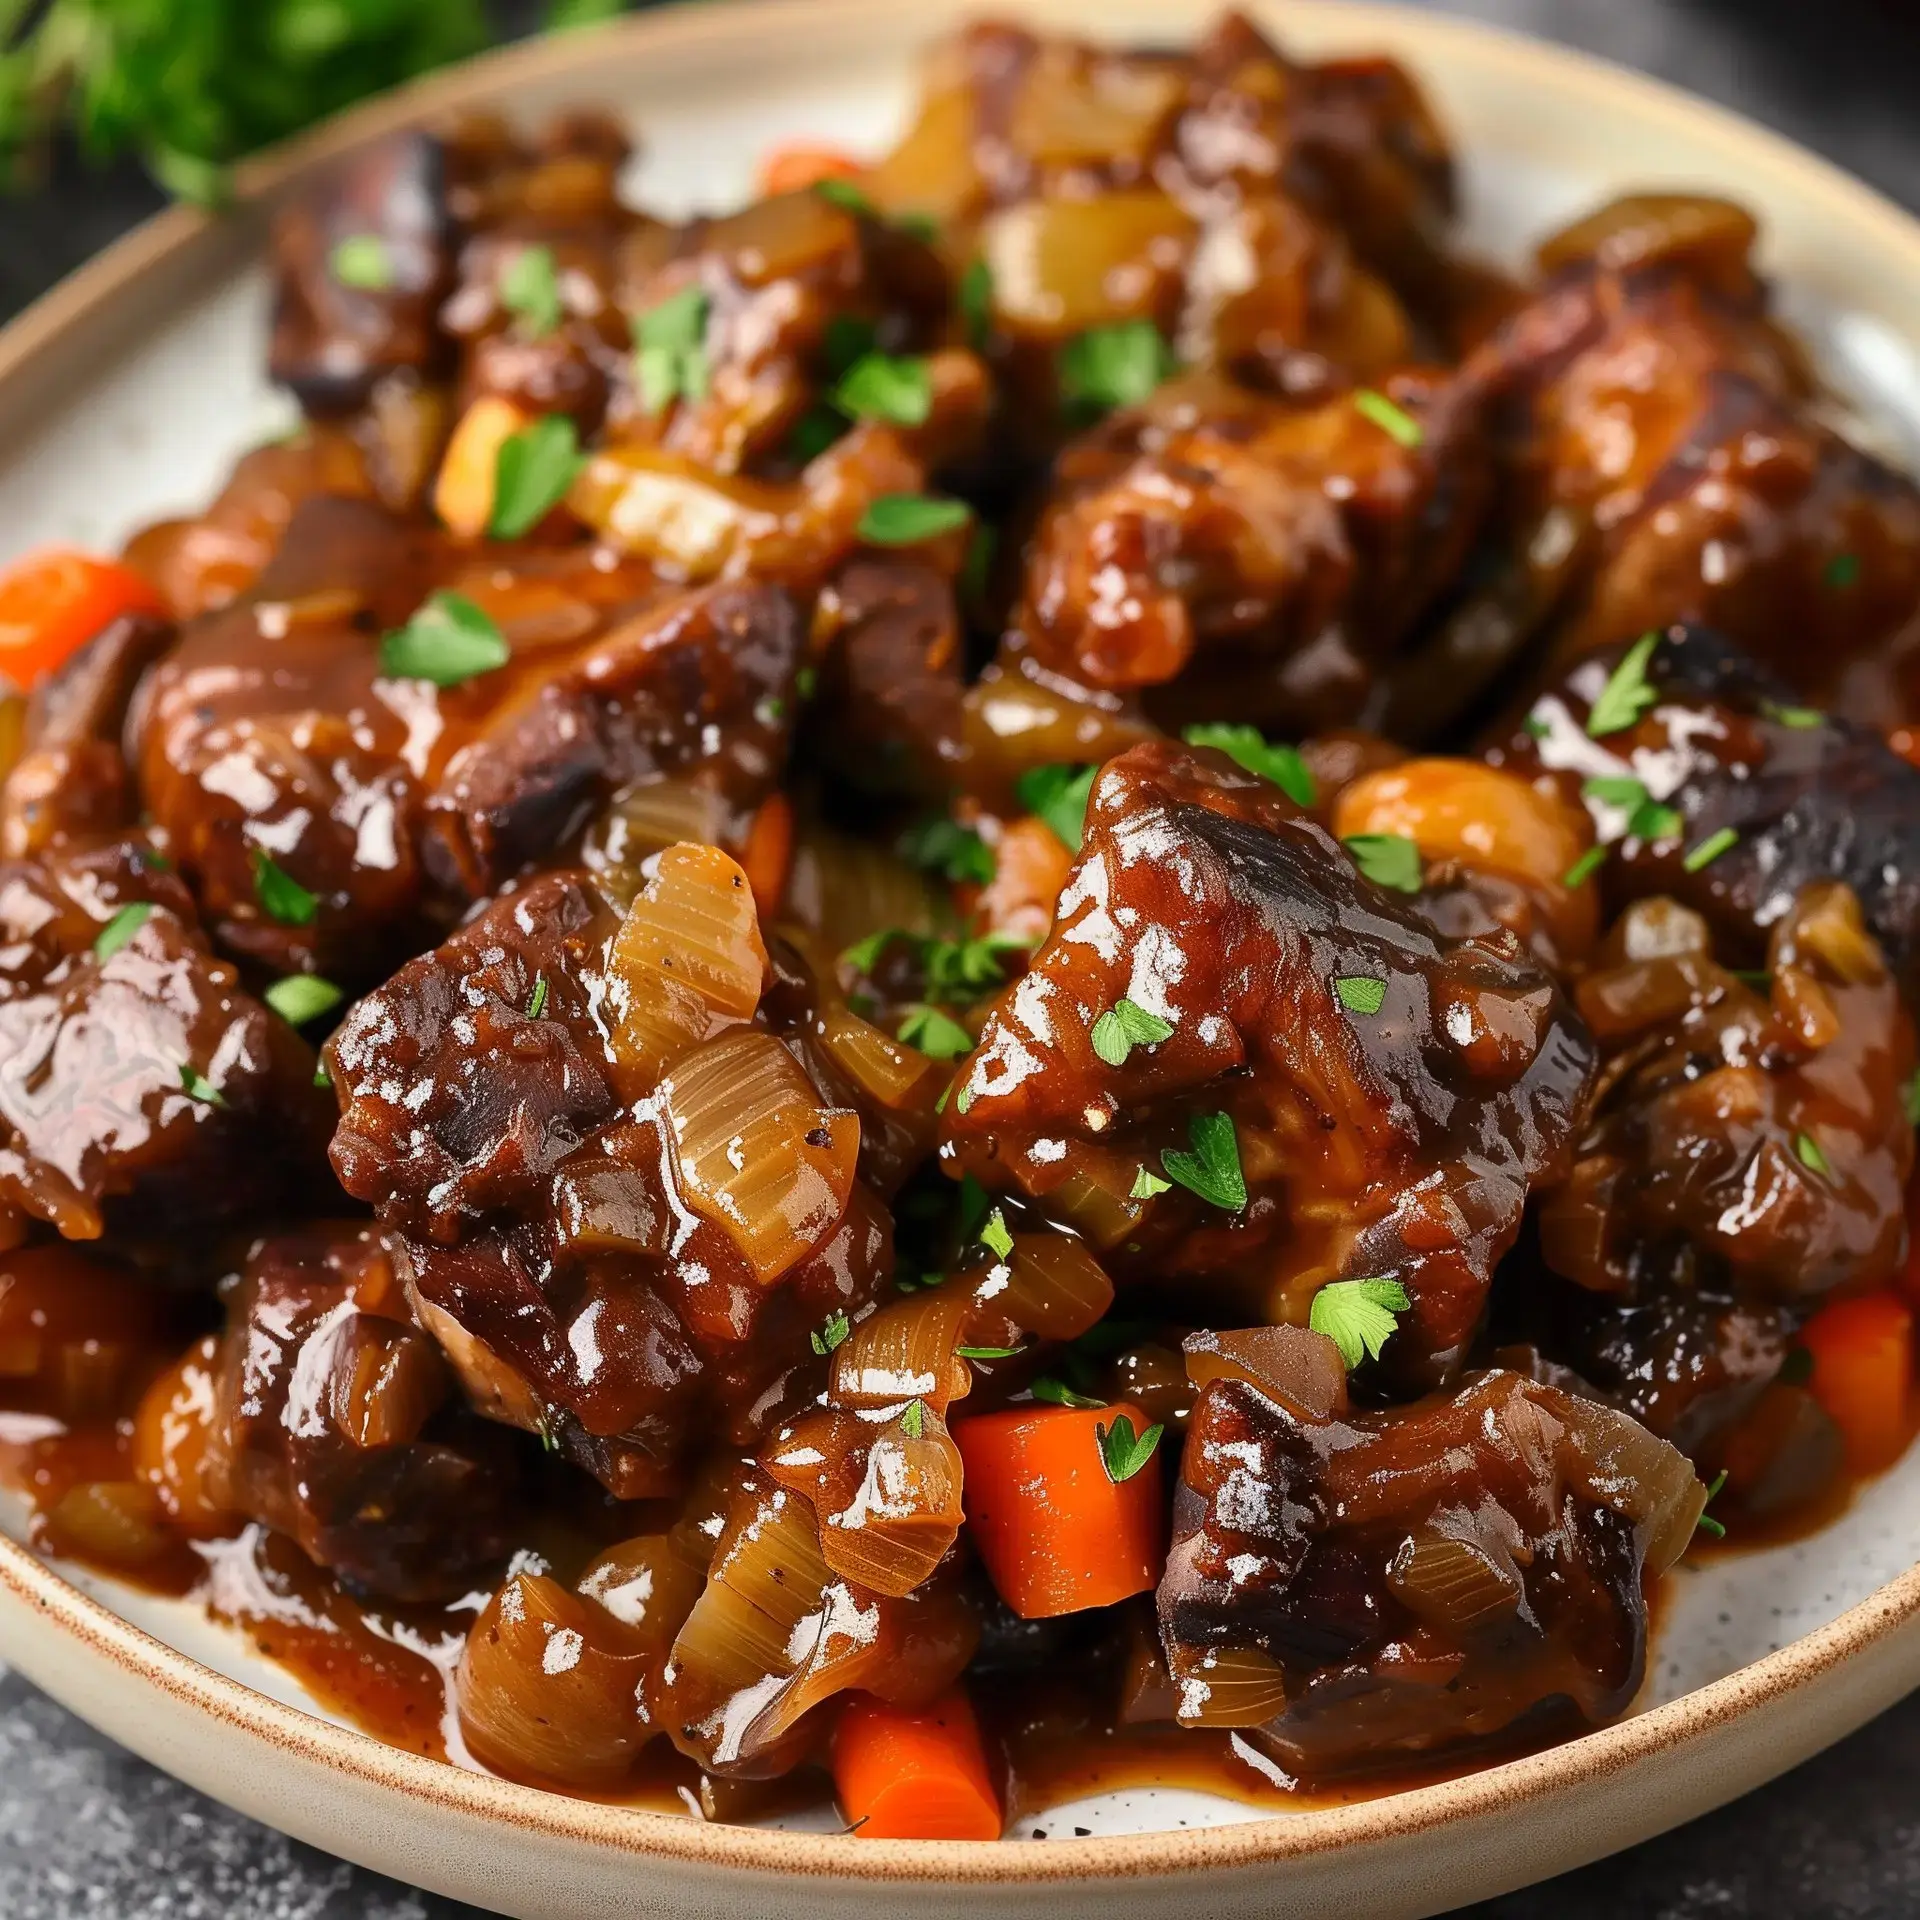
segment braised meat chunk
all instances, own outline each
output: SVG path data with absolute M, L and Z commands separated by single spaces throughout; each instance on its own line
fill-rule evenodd
M 1033 969 L 996 1007 L 947 1111 L 942 1151 L 949 1165 L 1093 1235 L 1122 1275 L 1176 1278 L 1190 1306 L 1235 1299 L 1246 1315 L 1304 1324 L 1317 1291 L 1331 1281 L 1393 1275 L 1413 1302 L 1384 1356 L 1390 1377 L 1412 1385 L 1449 1376 L 1478 1328 L 1493 1265 L 1513 1239 L 1529 1192 L 1564 1175 L 1593 1069 L 1592 1045 L 1558 988 L 1503 929 L 1450 940 L 1401 900 L 1363 879 L 1344 850 L 1275 788 L 1215 755 L 1149 744 L 1112 761 L 1093 786 L 1082 852 Z
M 1253 1364 L 1204 1385 L 1189 1425 L 1171 1549 L 1157 1604 L 1180 1719 L 1189 1724 L 1237 1727 L 1305 1782 L 1402 1763 L 1410 1756 L 1602 1724 L 1626 1708 L 1644 1673 L 1647 1626 L 1642 1580 L 1667 1568 L 1687 1545 L 1707 1495 L 1682 1456 L 1619 1413 L 1501 1369 L 1470 1375 L 1449 1393 L 1388 1414 L 1351 1411 L 1315 1335 L 1286 1329 Z

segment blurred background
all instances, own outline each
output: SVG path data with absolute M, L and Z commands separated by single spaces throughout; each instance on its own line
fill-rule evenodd
M 10 317 L 78 263 L 177 195 L 217 203 L 228 161 L 358 97 L 496 41 L 588 23 L 625 10 L 607 0 L 0 0 L 0 150 L 12 187 L 0 200 L 0 319 Z M 461 1920 L 473 1910 L 384 1881 L 249 1823 L 118 1751 L 0 1666 L 0 1917 L 17 1920 Z M 1825 1915 L 1891 1920 L 1920 1910 L 1920 1698 L 1912 1699 L 1836 1749 L 1735 1807 L 1568 1878 L 1472 1910 L 1474 1920 L 1710 1920 Z M 1640 68 L 1742 112 L 1836 161 L 1909 208 L 1920 212 L 1920 3 L 1898 0 L 1423 0 L 1434 8 L 1525 31 Z M 1260 9 L 1284 28 L 1285 0 Z

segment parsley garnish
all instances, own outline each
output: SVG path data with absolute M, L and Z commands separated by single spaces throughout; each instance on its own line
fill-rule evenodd
M 312 1083 L 316 1089 L 332 1089 L 333 1081 L 325 1060 L 323 1059 L 317 1064 Z
M 1588 881 L 1604 862 L 1608 849 L 1602 845 L 1596 845 L 1583 852 L 1562 877 L 1562 886 L 1573 890 Z
M 1401 1282 L 1387 1277 L 1369 1277 L 1324 1284 L 1313 1297 L 1309 1317 L 1310 1329 L 1334 1340 L 1349 1371 L 1361 1364 L 1363 1359 L 1377 1359 L 1396 1326 L 1396 1314 L 1411 1307 L 1410 1298 Z
M 97 960 L 105 961 L 126 946 L 152 914 L 154 908 L 151 902 L 133 902 L 119 908 L 95 938 L 92 950 Z
M 902 1431 L 910 1438 L 923 1438 L 925 1423 L 925 1409 L 922 1401 L 917 1398 L 908 1403 L 901 1416 Z
M 810 1333 L 809 1342 L 815 1354 L 823 1357 L 833 1352 L 846 1341 L 850 1334 L 851 1326 L 847 1314 L 841 1310 L 836 1310 L 827 1317 L 822 1328 Z
M 1523 729 L 1531 738 L 1538 740 L 1550 737 L 1552 730 L 1550 724 L 1539 715 L 1530 713 L 1522 723 Z
M 1690 874 L 1700 871 L 1723 855 L 1738 842 L 1737 830 L 1724 826 L 1686 854 L 1682 862 L 1684 870 Z
M 1012 1254 L 1012 1238 L 1000 1209 L 995 1208 L 988 1217 L 978 1236 L 980 1243 L 984 1245 L 1000 1260 L 1007 1260 Z
M 850 416 L 912 427 L 923 425 L 932 414 L 932 384 L 925 360 L 870 352 L 858 360 L 839 381 L 832 396 L 834 404 Z
M 1024 1349 L 1017 1347 L 999 1347 L 962 1345 L 954 1349 L 957 1356 L 970 1360 L 994 1360 L 1014 1357 Z
M 190 1065 L 184 1063 L 180 1069 L 180 1084 L 183 1091 L 191 1100 L 216 1108 L 227 1109 L 229 1103 L 219 1089 Z
M 1420 447 L 1424 439 L 1424 431 L 1419 422 L 1385 394 L 1371 388 L 1359 388 L 1352 396 L 1354 408 L 1403 447 L 1411 449 Z
M 1153 1425 L 1137 1438 L 1130 1418 L 1123 1414 L 1116 1416 L 1111 1425 L 1095 1423 L 1095 1434 L 1108 1477 L 1115 1484 L 1123 1483 L 1138 1474 L 1152 1458 L 1165 1431 L 1161 1424 Z
M 820 198 L 848 213 L 860 217 L 880 219 L 879 211 L 865 192 L 850 181 L 828 177 L 814 183 L 813 190 Z
M 1046 1403 L 1084 1410 L 1101 1408 L 1107 1405 L 1106 1401 L 1077 1392 L 1062 1381 L 1052 1376 L 1041 1376 L 1031 1383 L 1028 1390 L 1032 1399 Z
M 288 926 L 306 926 L 313 923 L 317 915 L 318 897 L 292 878 L 263 850 L 257 847 L 250 850 L 256 895 L 264 912 L 276 923 Z
M 975 258 L 962 273 L 958 288 L 960 310 L 965 322 L 969 343 L 977 350 L 985 345 L 990 330 L 993 295 L 993 280 L 990 266 L 984 258 Z
M 1161 1163 L 1167 1176 L 1211 1204 L 1229 1212 L 1245 1209 L 1248 1197 L 1238 1151 L 1237 1136 L 1233 1120 L 1224 1112 L 1190 1116 L 1188 1130 L 1192 1151 L 1169 1149 L 1162 1152 Z
M 394 263 L 387 242 L 379 235 L 369 233 L 346 236 L 335 243 L 328 255 L 329 273 L 337 284 L 359 291 L 378 292 L 391 289 L 395 282 Z
M 810 407 L 796 422 L 788 438 L 787 451 L 790 458 L 802 465 L 808 464 L 840 439 L 846 428 L 846 421 L 841 412 L 823 401 Z
M 1826 1176 L 1831 1174 L 1830 1164 L 1824 1152 L 1811 1135 L 1804 1131 L 1795 1133 L 1794 1148 L 1796 1156 L 1802 1165 L 1817 1175 Z
M 1110 1009 L 1099 1016 L 1092 1029 L 1091 1040 L 1094 1051 L 1105 1064 L 1116 1068 L 1125 1064 L 1134 1045 L 1153 1046 L 1167 1039 L 1173 1032 L 1172 1024 L 1123 996 Z
M 963 1026 L 939 1009 L 930 1005 L 920 1005 L 909 1010 L 899 1028 L 898 1037 L 901 1042 L 941 1061 L 956 1060 L 971 1052 L 975 1043 L 973 1035 Z
M 1649 843 L 1675 837 L 1683 830 L 1684 820 L 1676 810 L 1652 798 L 1642 781 L 1632 776 L 1596 776 L 1585 781 L 1582 791 L 1585 795 L 1627 810 L 1627 831 L 1630 837 Z
M 1824 725 L 1825 715 L 1820 711 L 1809 707 L 1788 705 L 1767 701 L 1762 703 L 1762 711 L 1765 717 L 1777 724 L 1795 730 L 1809 730 Z
M 1028 769 L 1016 778 L 1015 789 L 1021 804 L 1038 817 L 1072 852 L 1080 850 L 1088 801 L 1098 769 L 1092 765 L 1080 768 L 1059 764 L 1051 764 Z
M 1845 552 L 1834 555 L 1823 570 L 1823 584 L 1834 589 L 1847 589 L 1858 582 L 1862 570 L 1861 561 L 1856 554 Z
M 995 856 L 978 833 L 946 817 L 935 817 L 908 829 L 897 842 L 900 853 L 908 862 L 921 870 L 938 873 L 951 882 L 989 884 L 996 872 Z
M 584 462 L 575 423 L 569 415 L 559 414 L 544 416 L 506 438 L 497 453 L 494 495 L 488 531 L 496 539 L 518 539 L 533 529 L 566 495 Z
M 1378 887 L 1418 894 L 1423 882 L 1423 868 L 1419 848 L 1411 838 L 1394 834 L 1378 833 L 1349 836 L 1343 841 L 1363 876 Z
M 1709 1485 L 1701 1513 L 1696 1522 L 1697 1530 L 1705 1531 L 1713 1538 L 1725 1538 L 1726 1530 L 1725 1524 L 1706 1512 L 1706 1507 L 1719 1493 L 1725 1485 L 1728 1477 L 1727 1470 L 1723 1467 Z
M 405 626 L 386 635 L 380 645 L 380 665 L 383 675 L 423 680 L 447 689 L 506 664 L 512 653 L 499 628 L 485 611 L 465 597 L 443 589 L 433 594 Z
M 1144 1165 L 1138 1168 L 1128 1197 L 1137 1200 L 1149 1199 L 1171 1190 L 1172 1183 L 1154 1174 Z
M 833 315 L 826 323 L 822 337 L 822 356 L 828 372 L 836 378 L 848 372 L 859 360 L 877 348 L 878 330 L 872 321 L 856 315 L 842 313 Z
M 1297 806 L 1312 807 L 1317 797 L 1314 779 L 1297 748 L 1283 743 L 1270 743 L 1252 726 L 1205 722 L 1187 727 L 1182 734 L 1188 744 L 1217 749 L 1248 771 L 1279 786 Z
M 530 1021 L 539 1020 L 544 1016 L 549 1000 L 549 985 L 543 973 L 536 977 L 524 1006 L 524 1017 Z
M 270 985 L 263 996 L 267 1004 L 290 1025 L 300 1026 L 332 1010 L 344 997 L 341 989 L 329 981 L 316 975 L 297 974 L 281 978 Z
M 502 304 L 515 318 L 524 337 L 538 340 L 558 328 L 564 312 L 555 257 L 550 247 L 537 243 L 522 248 L 509 262 L 500 276 L 499 291 Z
M 1646 668 L 1661 635 L 1656 631 L 1649 631 L 1637 640 L 1615 668 L 1591 708 L 1585 727 L 1589 737 L 1600 738 L 1633 726 L 1657 700 L 1657 694 L 1646 678 Z
M 709 296 L 699 286 L 687 286 L 636 318 L 633 329 L 636 346 L 636 371 L 641 403 L 649 413 L 658 413 L 677 398 L 702 399 L 709 388 L 710 372 L 704 344 L 710 309 Z
M 1365 976 L 1342 976 L 1334 979 L 1332 983 L 1335 994 L 1342 1007 L 1349 1013 L 1368 1016 L 1377 1014 L 1383 1005 L 1388 984 L 1383 980 Z
M 871 502 L 861 516 L 856 529 L 857 537 L 868 544 L 889 547 L 914 545 L 964 526 L 971 517 L 971 510 L 963 501 L 924 495 L 896 494 L 880 496 Z
M 1059 352 L 1059 369 L 1062 397 L 1073 410 L 1084 416 L 1144 402 L 1176 368 L 1172 351 L 1156 327 L 1149 320 L 1140 319 L 1091 328 L 1066 343 Z

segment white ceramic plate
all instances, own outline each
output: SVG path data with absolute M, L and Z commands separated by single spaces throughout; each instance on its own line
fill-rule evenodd
M 1619 1727 L 1466 1779 L 1344 1808 L 1273 1818 L 1194 1793 L 1141 1789 L 1055 1810 L 1032 1831 L 1094 1838 L 968 1848 L 726 1828 L 566 1800 L 397 1753 L 311 1716 L 295 1683 L 197 1612 L 40 1562 L 18 1545 L 23 1514 L 0 1503 L 0 1653 L 124 1743 L 236 1806 L 361 1863 L 522 1916 L 896 1913 L 903 1897 L 960 1899 L 987 1912 L 1402 1915 L 1428 1912 L 1555 1872 L 1679 1822 L 1798 1762 L 1920 1681 L 1920 1453 L 1867 1489 L 1842 1519 L 1807 1542 L 1675 1574 L 1640 1710 Z M 957 0 L 761 0 L 657 14 L 497 56 L 374 104 L 249 170 L 242 212 L 214 226 L 185 211 L 163 216 L 70 280 L 0 336 L 0 560 L 49 539 L 110 548 L 142 522 L 204 502 L 237 454 L 291 419 L 262 377 L 265 283 L 258 261 L 267 205 L 329 156 L 391 127 L 477 104 L 536 114 L 568 101 L 611 100 L 629 109 L 647 144 L 633 184 L 643 202 L 670 213 L 727 206 L 748 194 L 756 155 L 783 137 L 880 150 L 909 110 L 914 49 L 971 9 Z M 1692 186 L 1736 195 L 1764 217 L 1766 262 L 1864 438 L 1920 467 L 1920 228 L 1862 187 L 1733 117 L 1598 63 L 1426 13 L 1302 0 L 1255 10 L 1302 52 L 1385 49 L 1408 61 L 1435 97 L 1463 157 L 1467 243 L 1501 259 L 1594 201 L 1631 186 Z M 1178 0 L 1035 0 L 1023 18 L 1116 39 L 1190 38 L 1210 10 Z

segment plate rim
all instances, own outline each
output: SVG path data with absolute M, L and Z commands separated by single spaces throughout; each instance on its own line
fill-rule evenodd
M 1910 1568 L 1828 1623 L 1727 1676 L 1633 1717 L 1519 1759 L 1378 1798 L 1218 1826 L 1026 1843 L 879 1841 L 718 1824 L 565 1796 L 431 1760 L 275 1700 L 182 1654 L 73 1585 L 29 1549 L 0 1534 L 0 1618 L 24 1608 L 84 1652 L 237 1733 L 447 1811 L 622 1855 L 749 1872 L 899 1885 L 1005 1885 L 1116 1881 L 1294 1863 L 1374 1843 L 1405 1841 L 1586 1787 L 1786 1700 L 1827 1673 L 1920 1627 L 1920 1567 Z M 241 165 L 233 181 L 238 210 L 255 219 L 287 190 L 357 147 L 391 132 L 590 69 L 607 53 L 723 51 L 793 27 L 804 9 L 806 33 L 851 38 L 867 27 L 897 40 L 900 0 L 706 0 L 497 49 L 368 101 Z M 1478 63 L 1581 91 L 1597 115 L 1620 109 L 1678 126 L 1765 172 L 1785 170 L 1857 234 L 1867 233 L 1920 275 L 1920 220 L 1840 167 L 1732 111 L 1611 61 L 1485 23 L 1372 0 L 1270 0 L 1247 9 L 1281 28 L 1307 20 L 1356 45 L 1451 46 Z M 90 260 L 0 329 L 0 399 L 21 402 L 42 364 L 59 368 L 62 343 L 102 326 L 146 284 L 247 229 L 179 205 L 157 214 Z M 979 10 L 979 0 L 915 0 L 915 37 Z M 1028 17 L 1071 16 L 1071 0 L 1007 7 Z M 1219 10 L 1210 0 L 1167 0 L 1197 21 Z M 56 380 L 34 411 L 57 412 L 66 395 Z M 1670 1825 L 1714 1801 L 1676 1805 Z

